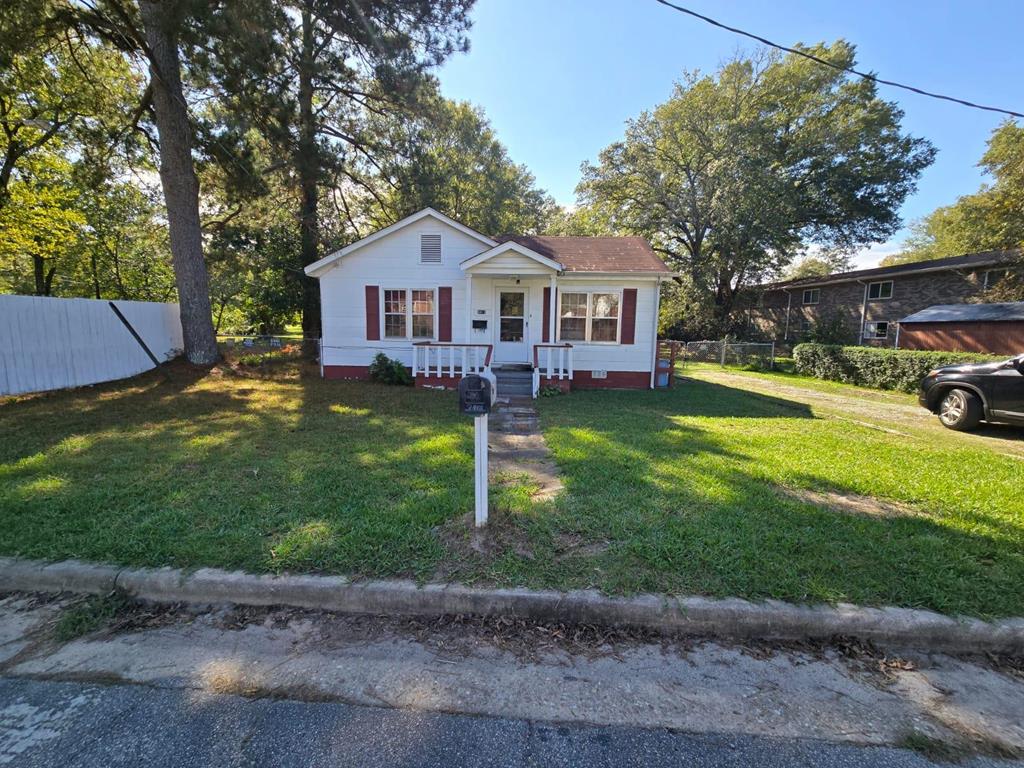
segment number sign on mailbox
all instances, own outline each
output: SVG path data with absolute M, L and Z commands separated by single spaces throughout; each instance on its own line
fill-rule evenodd
M 487 378 L 477 375 L 469 375 L 460 380 L 459 387 L 459 406 L 460 412 L 467 415 L 478 416 L 490 414 L 492 400 L 491 383 Z

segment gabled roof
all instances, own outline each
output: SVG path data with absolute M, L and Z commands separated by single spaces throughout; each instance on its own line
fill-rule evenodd
M 899 323 L 963 322 L 995 322 L 1024 321 L 1024 302 L 1010 302 L 1006 303 L 934 305 L 904 318 Z
M 304 271 L 308 275 L 317 277 L 343 257 L 369 244 L 416 222 L 428 217 L 432 218 L 447 225 L 480 242 L 489 248 L 498 244 L 493 240 L 478 232 L 431 208 L 428 207 L 351 244 L 305 267 Z
M 499 241 L 517 243 L 562 265 L 564 272 L 630 273 L 656 273 L 668 275 L 672 272 L 653 250 L 648 242 L 642 237 L 595 237 L 506 235 L 498 237 Z
M 1016 250 L 994 250 L 952 257 L 881 267 L 844 272 L 765 284 L 758 287 L 762 290 L 776 290 L 805 287 L 878 278 L 885 279 L 898 276 L 929 272 L 976 268 L 1007 263 L 1022 255 Z
M 513 240 L 509 240 L 498 244 L 492 248 L 463 261 L 460 265 L 463 270 L 476 266 L 504 253 L 513 252 L 523 256 L 555 271 L 563 271 L 563 265 L 557 261 L 533 250 Z

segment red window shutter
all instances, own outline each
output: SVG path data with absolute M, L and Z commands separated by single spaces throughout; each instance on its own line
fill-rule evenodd
M 380 305 L 379 286 L 366 285 L 365 290 L 366 322 L 366 336 L 367 340 L 380 340 Z
M 546 286 L 543 290 L 543 318 L 542 343 L 550 343 L 550 310 L 551 288 Z
M 621 344 L 635 344 L 636 311 L 637 299 L 637 289 L 633 288 L 623 289 L 622 305 Z
M 452 287 L 439 287 L 438 292 L 438 308 L 439 312 L 438 325 L 438 341 L 443 342 L 452 342 Z

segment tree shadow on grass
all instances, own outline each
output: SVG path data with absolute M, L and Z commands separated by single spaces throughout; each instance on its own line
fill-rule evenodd
M 0 457 L 0 525 L 5 531 L 2 553 L 45 558 L 77 557 L 143 565 L 246 567 L 253 570 L 321 570 L 382 575 L 417 574 L 430 570 L 442 552 L 431 530 L 444 519 L 472 507 L 471 424 L 457 418 L 451 397 L 406 389 L 323 381 L 317 376 L 297 375 L 256 378 L 224 372 L 165 380 L 156 375 L 2 405 L 5 448 Z
M 524 522 L 536 538 L 552 545 L 558 568 L 536 567 L 547 582 L 571 586 L 597 586 L 612 592 L 647 591 L 812 601 L 844 601 L 930 607 L 944 612 L 1002 615 L 1024 614 L 1024 596 L 1013 586 L 1024 580 L 1024 517 L 1014 489 L 1013 461 L 982 452 L 946 457 L 935 447 L 910 446 L 893 436 L 815 418 L 801 405 L 704 382 L 692 382 L 669 393 L 583 393 L 543 405 L 542 420 L 566 487 L 549 518 Z M 868 495 L 905 494 L 907 515 L 872 516 L 792 497 L 787 488 L 808 488 L 862 495 L 873 481 L 886 492 L 868 491 Z M 557 549 L 558 540 L 606 543 L 601 553 L 586 557 Z M 979 472 L 989 472 L 993 488 L 974 499 L 961 491 L 978 481 Z

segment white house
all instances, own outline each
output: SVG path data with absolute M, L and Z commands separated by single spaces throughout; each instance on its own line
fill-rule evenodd
M 547 385 L 571 388 L 612 387 L 653 387 L 660 283 L 672 274 L 643 238 L 630 237 L 565 237 L 515 236 L 492 239 L 428 207 L 306 267 L 305 272 L 320 280 L 322 315 L 321 364 L 325 378 L 366 379 L 370 362 L 379 351 L 402 361 L 412 370 L 418 386 L 454 386 L 463 374 L 493 367 L 501 380 L 501 371 L 532 371 L 533 393 Z

